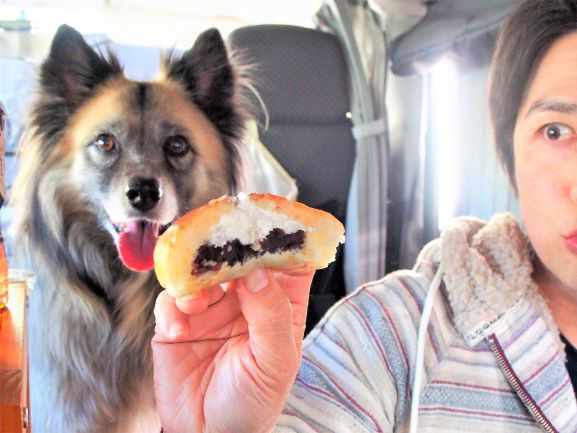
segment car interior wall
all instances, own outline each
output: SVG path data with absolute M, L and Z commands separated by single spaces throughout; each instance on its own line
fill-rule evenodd
M 389 198 L 390 196 L 387 259 L 387 272 L 402 268 L 411 267 L 425 240 L 422 235 L 424 222 L 423 196 L 424 192 L 424 135 L 426 126 L 421 108 L 425 98 L 424 89 L 425 80 L 422 75 L 399 76 L 389 73 L 387 89 L 387 108 L 389 125 L 390 164 L 389 177 Z
M 391 158 L 389 177 L 390 189 L 387 271 L 412 267 L 422 246 L 439 234 L 438 199 L 442 191 L 436 191 L 436 179 L 439 175 L 436 160 L 443 157 L 436 141 L 434 114 L 439 108 L 439 101 L 434 98 L 431 90 L 433 68 L 428 68 L 424 73 L 405 76 L 390 74 L 387 91 Z M 511 212 L 518 216 L 518 204 L 505 172 L 495 154 L 487 102 L 489 64 L 470 68 L 457 68 L 457 78 L 454 82 L 457 98 L 456 105 L 459 109 L 454 118 L 457 144 L 460 152 L 460 166 L 453 167 L 459 187 L 452 216 L 468 215 L 486 219 L 496 212 Z
M 518 203 L 505 171 L 496 155 L 489 116 L 487 89 L 489 76 L 489 65 L 483 67 L 462 71 L 458 74 L 458 106 L 465 107 L 460 114 L 462 118 L 456 119 L 460 124 L 461 135 L 458 140 L 461 145 L 463 160 L 459 175 L 462 185 L 457 203 L 456 214 L 461 215 L 472 215 L 486 220 L 496 213 L 508 211 L 518 215 Z

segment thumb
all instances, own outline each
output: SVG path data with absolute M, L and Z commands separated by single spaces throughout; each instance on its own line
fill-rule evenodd
M 279 374 L 286 375 L 293 372 L 295 373 L 298 366 L 298 356 L 294 335 L 292 306 L 287 295 L 269 270 L 259 269 L 250 273 L 238 281 L 237 292 L 240 308 L 248 325 L 250 349 L 258 364 L 267 376 L 278 377 Z M 308 291 L 308 286 L 303 288 Z

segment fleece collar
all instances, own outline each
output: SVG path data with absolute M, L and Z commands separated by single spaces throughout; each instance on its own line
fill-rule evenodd
M 477 218 L 465 217 L 455 219 L 443 232 L 440 239 L 440 257 L 442 264 L 444 285 L 453 314 L 455 326 L 469 344 L 473 345 L 490 334 L 504 316 L 515 311 L 522 300 L 527 300 L 536 306 L 552 331 L 558 332 L 546 305 L 531 277 L 533 269 L 528 240 L 518 223 L 510 213 L 496 214 L 487 224 Z

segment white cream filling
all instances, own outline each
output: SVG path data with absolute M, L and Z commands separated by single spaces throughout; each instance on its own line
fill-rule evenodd
M 278 228 L 282 230 L 287 234 L 291 234 L 300 230 L 309 231 L 307 227 L 300 223 L 289 218 L 283 214 L 261 208 L 253 203 L 244 195 L 239 195 L 236 206 L 231 212 L 222 215 L 220 221 L 210 229 L 208 242 L 213 245 L 218 246 L 223 246 L 232 240 L 237 239 L 244 245 L 252 245 L 256 251 L 259 246 L 258 242 L 266 237 L 273 229 Z

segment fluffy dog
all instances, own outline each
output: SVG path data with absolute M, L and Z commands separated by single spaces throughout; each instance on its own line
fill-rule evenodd
M 63 25 L 58 31 L 40 73 L 39 94 L 21 150 L 21 167 L 12 193 L 15 210 L 14 246 L 28 258 L 37 277 L 37 288 L 31 293 L 29 319 L 33 430 L 38 433 L 160 432 L 160 426 L 154 407 L 150 343 L 154 327 L 153 309 L 156 296 L 161 290 L 152 270 L 152 254 L 157 237 L 177 216 L 220 195 L 234 193 L 240 176 L 239 141 L 245 118 L 241 92 L 243 74 L 234 66 L 217 29 L 204 32 L 189 51 L 166 60 L 160 79 L 148 83 L 127 80 L 116 57 L 95 52 L 76 30 Z

